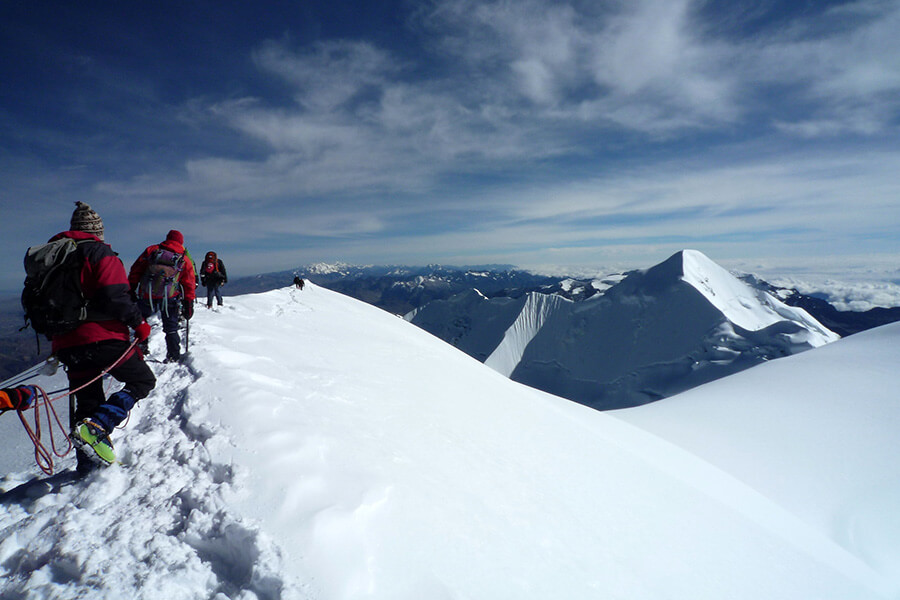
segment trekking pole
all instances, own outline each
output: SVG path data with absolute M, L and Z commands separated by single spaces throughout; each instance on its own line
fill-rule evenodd
M 185 354 L 189 353 L 189 341 L 190 323 L 190 319 L 185 316 Z M 183 284 L 179 284 L 181 294 L 183 299 L 185 292 Z M 182 307 L 182 313 L 184 313 L 184 309 Z M 195 297 L 193 301 L 196 301 L 196 295 Z
M 15 387 L 35 377 L 40 374 L 41 369 L 43 369 L 47 361 L 43 361 L 8 379 L 0 382 L 0 388 L 8 388 Z

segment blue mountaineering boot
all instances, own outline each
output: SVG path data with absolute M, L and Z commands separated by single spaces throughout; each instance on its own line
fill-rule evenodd
M 115 462 L 115 453 L 107 432 L 103 427 L 89 419 L 85 419 L 76 425 L 71 437 L 74 444 L 90 457 L 94 461 L 103 465 L 109 465 Z

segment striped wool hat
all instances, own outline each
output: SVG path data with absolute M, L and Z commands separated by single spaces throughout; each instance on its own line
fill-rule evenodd
M 71 218 L 70 227 L 70 231 L 80 231 L 92 234 L 101 240 L 104 240 L 104 231 L 103 222 L 100 216 L 87 204 L 77 200 L 75 210 Z

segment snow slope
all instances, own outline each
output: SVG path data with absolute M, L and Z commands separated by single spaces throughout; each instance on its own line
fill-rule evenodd
M 620 598 L 625 599 L 898 598 L 898 577 L 875 568 L 763 486 L 757 489 L 720 467 L 619 418 L 519 385 L 412 325 L 371 306 L 312 285 L 229 299 L 221 312 L 200 310 L 192 322 L 192 358 L 184 365 L 154 365 L 160 378 L 155 392 L 138 405 L 124 431 L 115 434 L 122 463 L 78 481 L 15 488 L 29 473 L 11 474 L 1 481 L 0 511 L 0 598 L 202 598 L 429 599 Z M 876 354 L 869 358 L 883 380 L 896 383 L 896 374 Z M 834 471 L 826 452 L 813 470 L 829 481 Z M 802 409 L 786 414 L 797 430 L 807 426 L 806 414 Z M 162 337 L 154 332 L 151 350 L 162 352 Z M 772 430 L 772 444 L 780 443 L 781 428 Z
M 700 252 L 693 250 L 685 250 L 669 259 L 673 267 L 680 270 L 680 279 L 700 292 L 713 306 L 719 309 L 729 322 L 745 330 L 758 331 L 785 321 L 798 323 L 801 327 L 797 328 L 795 344 L 805 343 L 814 348 L 836 340 L 837 336 L 822 325 L 802 309 L 788 306 L 773 296 L 750 287 Z
M 559 296 L 534 293 L 530 293 L 525 296 L 523 305 L 515 321 L 504 333 L 502 341 L 484 362 L 489 367 L 507 377 L 511 376 L 517 366 L 521 361 L 524 350 L 541 329 L 549 316 L 561 307 L 572 303 Z
M 664 438 L 742 480 L 893 579 L 895 586 L 900 587 L 900 475 L 896 462 L 900 452 L 900 403 L 894 371 L 900 362 L 900 323 L 860 333 L 824 348 L 769 363 L 673 397 L 655 405 L 614 412 L 616 416 Z

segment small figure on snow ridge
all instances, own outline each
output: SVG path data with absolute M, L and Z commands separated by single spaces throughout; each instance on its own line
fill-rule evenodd
M 227 274 L 223 261 L 217 257 L 216 252 L 208 251 L 200 269 L 200 278 L 201 284 L 207 288 L 207 309 L 212 308 L 213 300 L 214 296 L 219 306 L 223 306 L 223 301 L 220 291 L 220 287 L 228 283 Z

